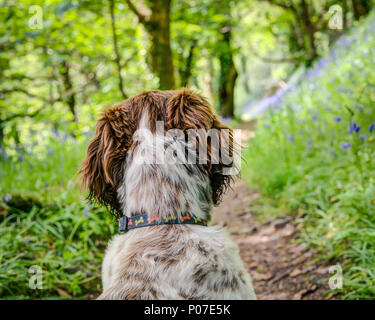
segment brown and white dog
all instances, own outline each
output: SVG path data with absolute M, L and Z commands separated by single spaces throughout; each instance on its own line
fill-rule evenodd
M 205 99 L 189 90 L 184 89 L 177 91 L 151 91 L 141 93 L 106 111 L 98 122 L 95 135 L 88 148 L 87 156 L 81 167 L 83 185 L 89 189 L 89 198 L 105 206 L 118 218 L 123 215 L 130 217 L 144 213 L 159 220 L 171 215 L 179 217 L 186 211 L 201 219 L 210 220 L 213 209 L 234 177 L 222 172 L 228 165 L 221 159 L 213 161 L 214 150 L 224 154 L 222 144 L 207 143 L 208 160 L 195 163 L 185 163 L 177 161 L 159 161 L 167 148 L 174 146 L 173 156 L 178 159 L 190 153 L 198 160 L 203 149 L 196 150 L 196 146 L 185 139 L 189 130 L 207 131 L 214 129 L 219 131 L 230 129 L 221 123 Z M 189 224 L 165 224 L 134 229 L 114 237 L 108 246 L 102 268 L 103 292 L 98 299 L 255 299 L 250 277 L 246 271 L 240 258 L 238 247 L 231 241 L 227 231 L 220 227 Z M 183 140 L 164 133 L 172 129 L 183 133 Z M 233 154 L 233 137 L 231 129 L 226 150 Z M 162 132 L 157 127 L 163 124 Z

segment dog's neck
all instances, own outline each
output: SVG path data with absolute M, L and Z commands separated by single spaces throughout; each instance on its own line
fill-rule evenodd
M 212 197 L 212 191 L 209 178 L 194 164 L 171 163 L 162 153 L 165 148 L 176 142 L 170 137 L 147 133 L 136 136 L 135 148 L 129 150 L 125 166 L 123 182 L 118 191 L 118 198 L 122 206 L 123 214 L 129 217 L 140 214 L 146 213 L 150 216 L 156 216 L 160 218 L 164 218 L 171 215 L 177 216 L 189 212 L 202 219 L 210 220 L 213 206 Z M 182 142 L 173 145 L 176 148 L 180 148 L 184 155 L 186 145 Z

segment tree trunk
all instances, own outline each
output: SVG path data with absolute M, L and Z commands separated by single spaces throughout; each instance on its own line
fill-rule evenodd
M 128 98 L 125 92 L 121 72 L 121 59 L 118 47 L 118 43 L 116 31 L 116 24 L 114 8 L 114 0 L 109 0 L 110 11 L 113 42 L 113 46 L 115 54 L 115 61 L 117 69 L 119 85 L 119 89 L 121 93 L 123 98 L 126 99 Z
M 302 10 L 302 18 L 304 22 L 305 26 L 305 29 L 308 37 L 310 56 L 308 60 L 307 61 L 307 65 L 310 66 L 314 60 L 318 57 L 317 50 L 315 43 L 314 34 L 315 36 L 315 27 L 312 22 L 309 13 L 309 8 L 308 4 L 305 0 L 301 0 Z
M 64 88 L 63 99 L 68 105 L 69 109 L 73 116 L 74 122 L 78 123 L 78 117 L 76 109 L 76 102 L 75 93 L 73 87 L 73 85 L 70 74 L 70 68 L 69 63 L 65 59 L 62 64 L 62 66 L 60 70 L 60 73 L 63 79 Z
M 0 118 L 0 149 L 1 153 L 0 156 L 0 160 L 2 159 L 4 148 L 4 128 L 5 124 L 3 124 L 3 122 Z
M 151 68 L 154 74 L 158 75 L 159 81 L 159 89 L 175 89 L 175 84 L 174 69 L 173 65 L 172 52 L 170 42 L 170 8 L 171 0 L 156 0 L 152 2 L 152 13 L 149 21 L 146 26 L 151 38 L 150 56 L 151 60 Z
M 148 2 L 150 3 L 151 15 L 147 16 L 144 15 L 138 11 L 130 0 L 126 0 L 129 7 L 137 16 L 139 20 L 144 26 L 150 37 L 151 43 L 148 54 L 150 63 L 149 63 L 152 71 L 159 79 L 159 89 L 175 89 L 175 84 L 174 69 L 172 53 L 170 41 L 170 12 L 171 0 L 155 0 Z
M 223 38 L 219 54 L 220 66 L 219 93 L 219 112 L 222 117 L 234 117 L 234 93 L 235 83 L 238 75 L 236 68 L 234 64 L 232 52 L 230 44 L 231 38 L 231 30 L 229 26 L 222 28 Z
M 188 86 L 192 71 L 193 59 L 194 51 L 196 44 L 197 41 L 194 38 L 191 43 L 189 49 L 188 57 L 186 59 L 183 64 L 184 64 L 185 68 L 184 67 L 180 74 L 181 82 L 181 86 L 184 87 Z
M 243 76 L 243 85 L 245 89 L 245 91 L 249 96 L 251 93 L 251 89 L 249 85 L 249 74 L 247 68 L 247 57 L 243 55 L 241 57 L 242 71 L 241 69 Z
M 366 16 L 369 12 L 371 9 L 372 5 L 371 5 L 370 1 L 364 0 L 352 0 L 352 4 L 353 8 L 354 16 L 356 20 L 360 19 L 362 16 Z

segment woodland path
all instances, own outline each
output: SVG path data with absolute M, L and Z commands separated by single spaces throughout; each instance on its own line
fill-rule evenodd
M 270 218 L 264 222 L 259 222 L 254 204 L 261 199 L 259 194 L 249 189 L 245 182 L 240 180 L 228 191 L 219 207 L 215 208 L 214 213 L 213 224 L 226 226 L 231 234 L 231 238 L 238 244 L 241 256 L 246 268 L 251 275 L 255 291 L 258 299 L 282 300 L 287 299 L 330 299 L 334 298 L 332 294 L 326 294 L 328 288 L 329 270 L 329 265 L 315 259 L 316 254 L 310 249 L 306 248 L 306 244 L 300 241 L 299 236 L 303 226 L 295 223 L 295 218 L 289 215 Z M 251 138 L 255 122 L 238 126 L 243 130 L 242 135 L 245 142 Z

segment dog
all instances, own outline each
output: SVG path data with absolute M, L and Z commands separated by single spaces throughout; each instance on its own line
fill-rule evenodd
M 96 132 L 88 147 L 86 157 L 81 166 L 82 184 L 89 191 L 88 199 L 105 206 L 121 223 L 123 233 L 114 236 L 107 248 L 102 266 L 102 277 L 103 291 L 97 299 L 256 299 L 250 276 L 245 269 L 240 257 L 237 245 L 232 242 L 226 229 L 218 226 L 208 226 L 214 206 L 219 203 L 223 194 L 233 180 L 233 175 L 223 174 L 231 166 L 215 153 L 234 155 L 233 130 L 222 124 L 205 98 L 187 89 L 171 91 L 147 91 L 128 99 L 104 112 L 96 127 Z M 187 132 L 200 131 L 200 137 L 207 138 L 208 130 L 230 131 L 226 138 L 219 136 L 220 143 L 215 145 L 209 141 L 206 146 L 207 160 L 188 163 L 168 160 L 173 157 L 179 161 L 187 155 L 198 161 L 205 148 L 195 142 L 187 141 Z

